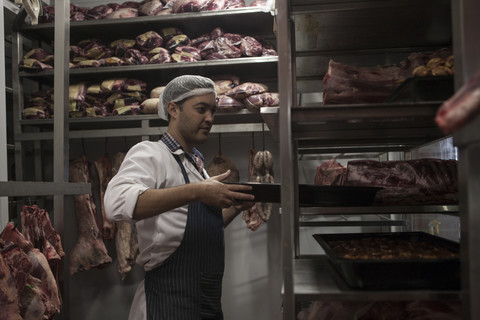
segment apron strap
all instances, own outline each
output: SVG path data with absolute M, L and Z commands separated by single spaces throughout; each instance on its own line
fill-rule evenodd
M 188 175 L 184 166 L 181 160 L 179 155 L 171 153 L 179 165 L 180 168 L 186 184 L 190 183 L 188 176 Z

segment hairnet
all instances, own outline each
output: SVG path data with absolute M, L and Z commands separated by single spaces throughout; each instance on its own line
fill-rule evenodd
M 173 79 L 168 83 L 160 96 L 158 112 L 161 119 L 168 120 L 168 112 L 167 107 L 169 102 L 178 102 L 194 96 L 204 95 L 212 93 L 216 95 L 215 84 L 211 79 L 196 75 L 183 75 Z

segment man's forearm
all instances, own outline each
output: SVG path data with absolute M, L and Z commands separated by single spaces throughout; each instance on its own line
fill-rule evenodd
M 137 203 L 133 215 L 133 219 L 138 220 L 142 220 L 185 205 L 198 199 L 198 188 L 201 187 L 197 184 L 186 184 L 180 186 L 162 189 L 148 189 L 138 197 Z

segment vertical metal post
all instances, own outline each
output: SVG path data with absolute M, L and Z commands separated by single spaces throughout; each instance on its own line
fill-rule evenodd
M 69 118 L 68 110 L 69 90 L 69 55 L 70 33 L 70 0 L 55 0 L 55 13 L 54 48 L 54 120 L 53 161 L 54 159 L 53 178 L 55 183 L 69 182 Z M 65 201 L 65 195 L 54 195 L 54 220 L 55 228 L 63 238 L 66 255 L 64 262 L 63 289 L 64 289 L 62 315 L 64 319 L 69 319 L 69 270 L 70 258 L 69 254 L 73 246 L 66 234 L 68 222 L 72 215 L 68 215 L 64 213 Z
M 283 319 L 295 319 L 294 265 L 294 232 L 295 202 L 295 189 L 296 191 L 294 168 L 291 127 L 291 109 L 294 100 L 292 78 L 293 72 L 291 46 L 291 28 L 289 14 L 289 1 L 278 1 L 277 23 L 278 33 L 277 41 L 279 58 L 278 76 L 279 82 L 280 103 L 279 120 L 279 129 L 280 153 L 280 164 L 282 172 L 281 183 L 282 192 L 281 209 L 282 259 L 283 289 Z
M 4 16 L 3 3 L 2 5 L 2 9 L 0 13 L 0 66 L 2 66 L 0 69 L 0 181 L 8 181 L 7 146 L 7 127 L 6 123 L 7 119 L 6 112 L 6 96 L 5 63 L 5 47 L 4 45 L 5 41 Z M 0 197 L 0 230 L 3 230 L 8 221 L 8 197 Z
M 480 205 L 480 200 L 478 196 L 480 192 L 480 166 L 478 160 L 480 156 L 480 130 L 478 130 L 480 120 L 476 119 L 474 123 L 466 126 L 453 136 L 455 145 L 459 147 L 459 180 L 461 235 L 461 263 L 463 319 L 480 319 L 480 261 L 480 250 L 478 245 L 480 238 L 478 231 L 480 227 L 480 216 L 478 212 Z M 480 70 L 480 41 L 480 22 L 478 15 L 480 4 L 479 0 L 464 0 L 462 1 L 452 1 L 453 23 L 454 28 L 453 32 L 455 61 L 455 84 L 457 89 L 478 70 Z

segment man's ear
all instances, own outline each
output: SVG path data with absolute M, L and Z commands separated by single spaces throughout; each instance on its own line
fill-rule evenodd
M 176 118 L 178 115 L 178 111 L 179 109 L 176 103 L 172 102 L 169 102 L 167 106 L 167 110 L 169 115 L 170 115 L 170 118 Z

